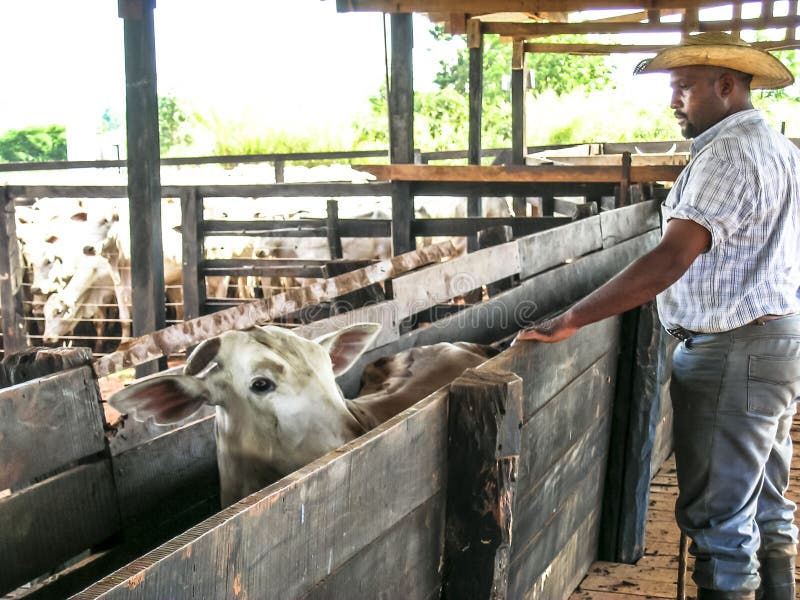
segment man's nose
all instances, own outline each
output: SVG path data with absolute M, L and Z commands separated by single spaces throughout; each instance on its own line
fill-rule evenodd
M 682 107 L 682 103 L 680 99 L 680 95 L 676 92 L 673 92 L 671 96 L 670 107 L 670 108 L 675 109 Z

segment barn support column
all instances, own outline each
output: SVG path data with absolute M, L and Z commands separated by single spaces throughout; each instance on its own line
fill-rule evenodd
M 525 59 L 524 44 L 523 40 L 515 40 L 513 44 L 511 84 L 512 112 L 512 165 L 524 165 L 527 150 L 526 127 L 526 85 L 528 78 L 528 73 Z M 524 217 L 527 213 L 527 202 L 525 197 L 516 196 L 512 199 L 515 216 Z
M 137 337 L 165 327 L 165 307 L 163 253 L 161 233 L 161 205 L 160 160 L 154 21 L 155 0 L 119 0 L 119 15 L 124 21 L 124 35 L 125 53 L 128 192 L 130 213 L 131 269 L 133 336 Z M 137 377 L 157 370 L 158 365 L 151 364 L 137 368 Z
M 389 107 L 390 163 L 410 164 L 414 162 L 413 117 L 413 28 L 412 15 L 408 13 L 391 14 L 391 81 L 388 93 Z M 411 186 L 408 182 L 394 182 L 392 186 L 392 238 L 394 256 L 413 250 L 414 245 L 411 230 L 411 222 L 414 216 L 414 204 Z
M 20 254 L 16 236 L 14 199 L 8 197 L 7 188 L 0 185 L 0 305 L 2 317 L 2 348 L 6 354 L 19 351 L 27 347 L 27 338 L 25 329 L 22 290 L 22 275 Z
M 483 80 L 483 40 L 479 19 L 470 19 L 468 26 L 469 68 L 469 117 L 468 164 L 473 165 L 481 165 L 482 102 Z M 482 213 L 482 199 L 480 195 L 470 194 L 467 199 L 467 217 L 480 217 Z M 477 238 L 470 236 L 468 240 L 468 252 L 478 249 Z

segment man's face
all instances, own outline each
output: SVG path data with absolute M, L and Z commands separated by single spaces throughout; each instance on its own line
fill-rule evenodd
M 681 128 L 682 135 L 686 138 L 694 138 L 711 127 L 722 119 L 725 114 L 725 106 L 717 85 L 720 73 L 715 68 L 702 66 L 688 66 L 670 70 L 672 94 L 670 106 L 672 108 Z

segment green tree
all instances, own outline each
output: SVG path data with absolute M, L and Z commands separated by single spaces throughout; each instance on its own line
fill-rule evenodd
M 19 130 L 9 130 L 0 137 L 0 161 L 7 162 L 36 162 L 66 160 L 67 156 L 66 131 L 63 125 L 50 125 L 42 127 L 35 126 Z
M 440 61 L 440 68 L 433 81 L 439 89 L 433 92 L 415 92 L 415 145 L 426 150 L 440 150 L 467 147 L 468 134 L 469 49 L 463 46 L 452 61 Z M 495 36 L 485 36 L 484 40 L 483 61 L 483 89 L 482 146 L 487 147 L 509 146 L 511 139 L 511 98 L 508 80 L 510 76 L 512 47 Z M 555 92 L 559 96 L 581 89 L 586 93 L 608 87 L 613 70 L 607 65 L 604 57 L 576 56 L 538 53 L 527 56 L 527 64 L 533 76 L 533 95 L 537 96 L 547 91 Z M 378 94 L 370 98 L 371 108 L 370 115 L 356 124 L 359 142 L 388 142 L 386 89 L 383 85 Z M 429 31 L 435 40 L 444 42 L 453 39 L 438 26 Z M 559 42 L 585 42 L 585 36 L 559 36 Z
M 180 105 L 175 97 L 170 95 L 164 96 L 159 96 L 158 103 L 159 130 L 160 148 L 162 154 L 166 154 L 172 148 L 179 145 L 188 145 L 192 143 L 192 136 L 186 131 L 190 123 L 190 117 Z

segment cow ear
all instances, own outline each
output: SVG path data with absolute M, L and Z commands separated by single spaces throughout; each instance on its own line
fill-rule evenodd
M 156 425 L 173 424 L 190 416 L 200 409 L 210 398 L 208 387 L 204 382 L 194 377 L 182 375 L 158 375 L 132 384 L 111 396 L 108 401 L 110 405 L 120 412 L 132 415 L 138 421 L 144 421 L 151 417 Z
M 358 359 L 370 346 L 380 331 L 382 325 L 375 323 L 358 323 L 320 337 L 314 340 L 328 351 L 333 365 L 334 375 L 338 377 L 350 369 Z

